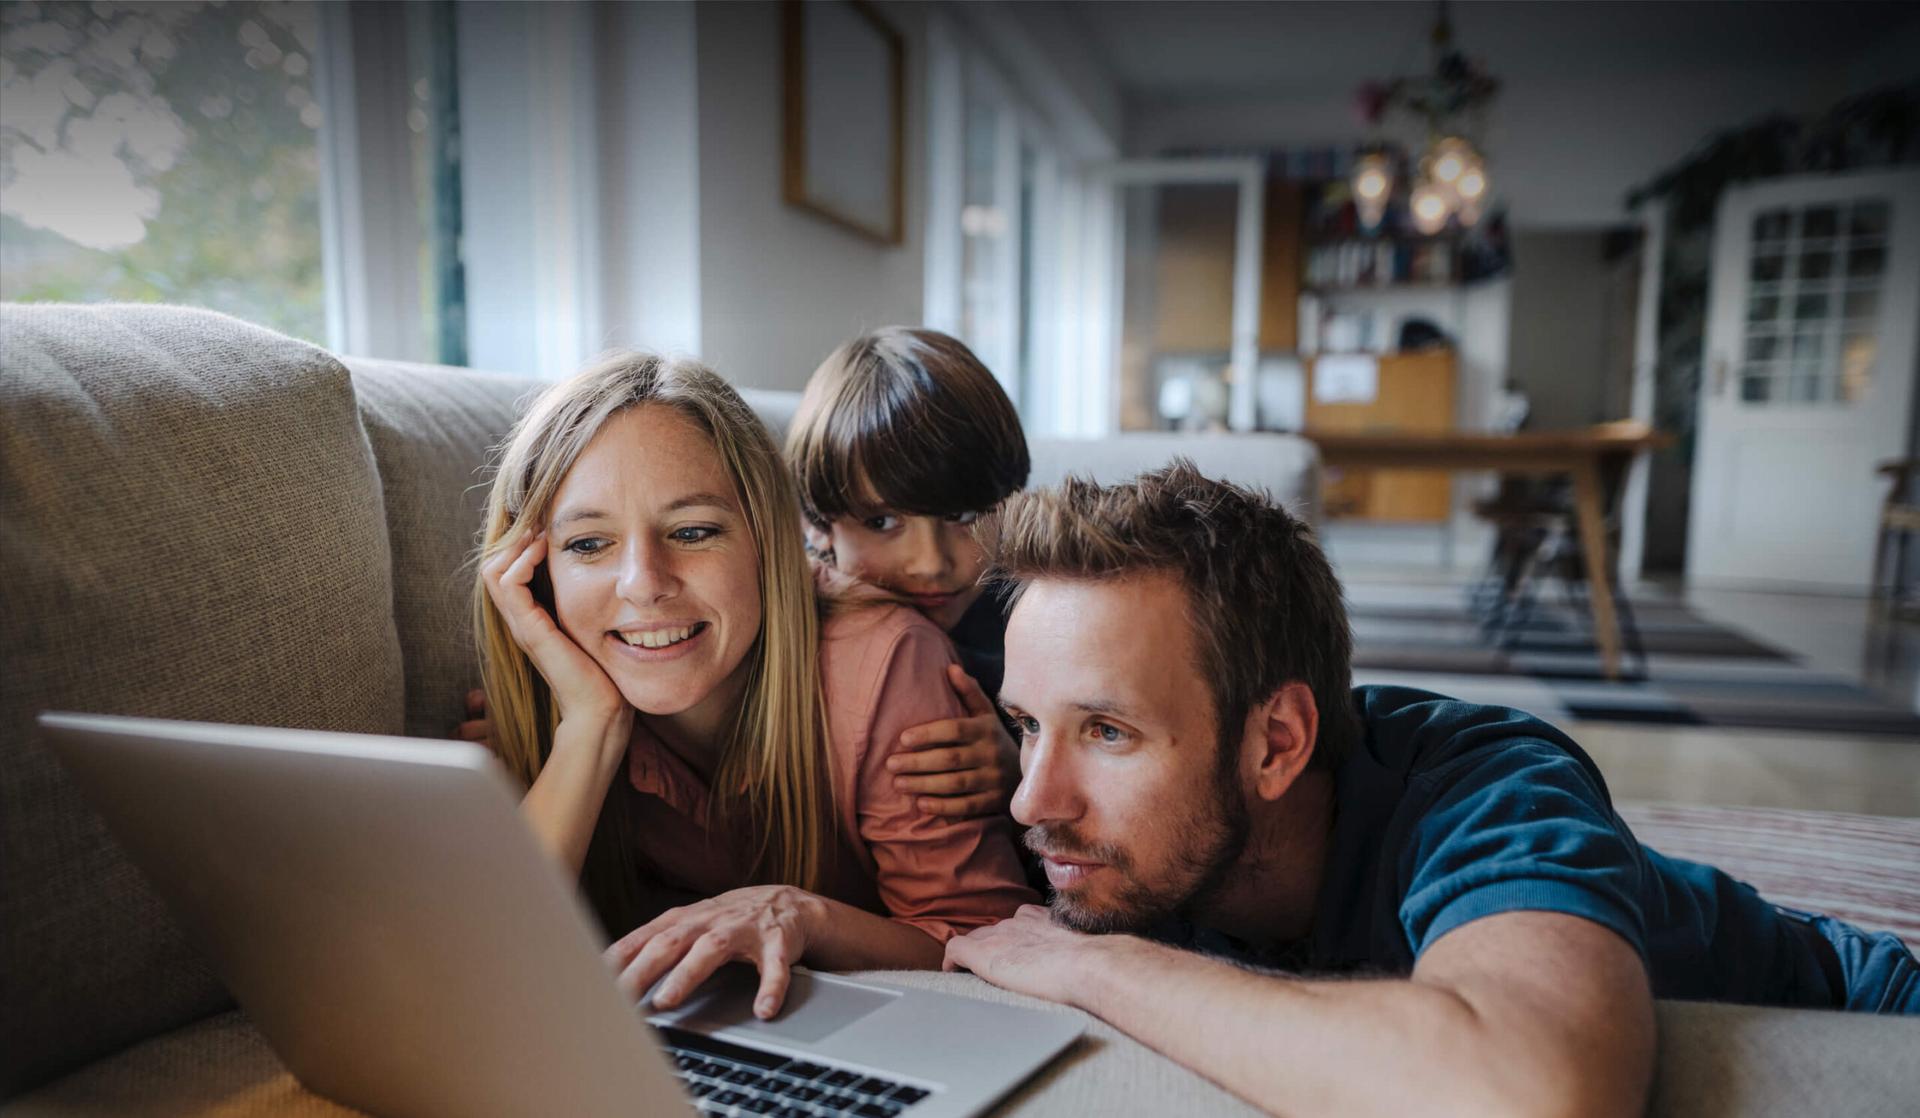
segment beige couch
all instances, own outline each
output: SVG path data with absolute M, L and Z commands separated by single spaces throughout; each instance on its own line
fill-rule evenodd
M 7 1114 L 288 1114 L 336 1112 L 288 1078 L 34 735 L 30 719 L 46 708 L 443 737 L 477 675 L 466 622 L 467 556 L 478 523 L 483 463 L 532 383 L 444 368 L 347 359 L 223 316 L 173 307 L 6 307 L 0 314 L 0 786 L 0 1096 Z M 1738 1110 L 1808 1113 L 1810 1099 L 1843 1100 L 1832 1112 L 1905 1112 L 1920 1090 L 1906 1070 L 1920 1037 L 1902 1025 L 1825 1015 L 1663 1006 L 1662 1112 L 1698 1114 Z M 1021 1096 L 1020 1113 L 1196 1113 L 1240 1106 L 1203 1081 L 1099 1028 Z M 1212 472 L 1265 487 L 1310 511 L 1318 462 L 1309 444 L 1281 436 L 1036 443 L 1036 483 L 1054 480 L 1071 467 L 1113 478 L 1157 463 L 1177 447 Z M 969 977 L 925 974 L 905 980 L 1001 998 Z M 756 407 L 777 425 L 792 409 L 791 395 L 751 394 Z

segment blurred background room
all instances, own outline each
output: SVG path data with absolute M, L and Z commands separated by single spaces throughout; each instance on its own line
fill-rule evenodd
M 697 354 L 741 386 L 795 391 L 837 342 L 884 323 L 920 323 L 961 336 L 1005 384 L 1033 436 L 1104 438 L 1145 431 L 1299 433 L 1321 448 L 1320 530 L 1351 592 L 1361 681 L 1403 682 L 1527 708 L 1574 729 L 1625 795 L 1646 799 L 1920 815 L 1920 513 L 1914 470 L 1920 315 L 1920 6 L 1882 2 L 940 2 L 372 3 L 88 3 L 0 3 L 0 298 L 16 301 L 158 301 L 211 307 L 345 353 L 555 378 L 614 345 Z

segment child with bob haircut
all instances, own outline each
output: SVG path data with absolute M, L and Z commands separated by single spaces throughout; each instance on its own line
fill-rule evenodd
M 1028 448 L 1015 407 L 994 377 L 962 341 L 937 331 L 895 326 L 869 332 L 840 346 L 813 372 L 788 433 L 786 452 L 800 489 L 810 544 L 818 557 L 844 574 L 897 596 L 938 624 L 954 641 L 961 663 L 948 671 L 967 715 L 909 728 L 889 763 L 900 791 L 918 796 L 919 807 L 931 814 L 962 817 L 1003 813 L 1019 780 L 1018 751 L 990 701 L 1001 685 L 1006 611 L 999 595 L 983 588 L 984 554 L 972 534 L 973 521 L 1025 485 L 1031 467 Z

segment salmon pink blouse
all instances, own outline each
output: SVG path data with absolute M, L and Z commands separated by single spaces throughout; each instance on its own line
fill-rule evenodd
M 909 794 L 896 791 L 884 761 L 897 750 L 901 732 L 918 724 L 965 715 L 944 671 L 957 658 L 946 635 L 928 619 L 906 607 L 885 605 L 844 610 L 824 622 L 819 657 L 828 715 L 832 791 L 839 834 L 825 861 L 822 894 L 918 928 L 940 941 L 1012 915 L 1020 905 L 1039 901 L 1025 881 L 1008 818 L 951 820 L 922 812 Z M 717 833 L 709 818 L 710 782 L 636 720 L 628 755 L 628 777 L 639 798 L 635 829 L 642 863 L 666 890 L 709 896 L 748 884 L 754 836 L 736 832 Z

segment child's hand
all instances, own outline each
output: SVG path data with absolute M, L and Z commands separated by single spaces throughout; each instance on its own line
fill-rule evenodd
M 1005 814 L 1020 778 L 1018 749 L 976 681 L 957 665 L 948 665 L 949 678 L 968 713 L 965 717 L 935 721 L 902 732 L 899 751 L 887 761 L 889 771 L 895 774 L 895 788 L 916 796 L 920 809 L 934 815 L 964 818 Z
M 486 707 L 486 693 L 480 689 L 473 689 L 466 694 L 466 721 L 462 721 L 456 728 L 455 738 L 475 742 L 492 750 L 492 726 Z

